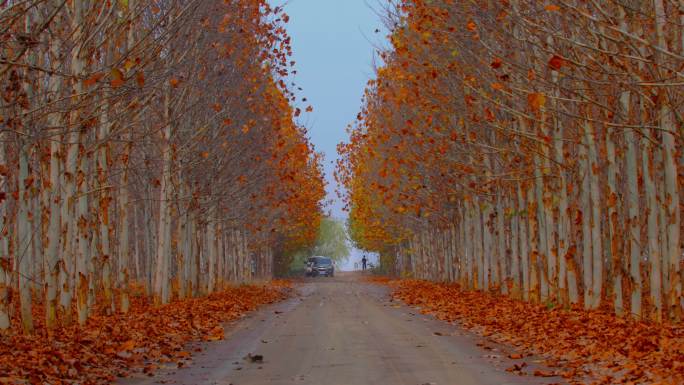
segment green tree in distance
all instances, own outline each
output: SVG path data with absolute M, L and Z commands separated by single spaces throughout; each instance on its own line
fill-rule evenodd
M 338 262 L 344 261 L 349 255 L 348 239 L 344 223 L 342 221 L 328 217 L 322 219 L 319 229 L 315 246 L 312 249 L 313 255 L 326 256 Z
M 345 225 L 342 221 L 329 217 L 324 217 L 321 221 L 316 241 L 314 246 L 300 251 L 296 253 L 290 266 L 292 270 L 296 270 L 301 269 L 306 258 L 313 256 L 323 256 L 328 257 L 338 263 L 345 261 L 349 256 L 350 252 L 349 249 L 348 238 Z

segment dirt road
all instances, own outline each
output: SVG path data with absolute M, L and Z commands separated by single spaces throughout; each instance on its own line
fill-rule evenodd
M 561 378 L 540 378 L 529 375 L 523 376 L 507 372 L 506 368 L 523 361 L 506 358 L 511 351 L 466 332 L 453 325 L 422 315 L 416 310 L 390 301 L 387 288 L 361 282 L 356 275 L 344 275 L 340 277 L 311 279 L 298 286 L 298 295 L 288 301 L 265 308 L 227 327 L 225 341 L 201 344 L 202 350 L 183 368 L 169 368 L 160 371 L 153 377 L 137 374 L 121 383 L 126 384 L 210 384 L 241 385 L 264 384 L 349 385 L 374 384 L 411 385 L 538 384 L 563 383 Z M 527 357 L 525 371 L 532 373 L 536 367 L 533 358 Z M 262 355 L 263 360 L 248 358 Z

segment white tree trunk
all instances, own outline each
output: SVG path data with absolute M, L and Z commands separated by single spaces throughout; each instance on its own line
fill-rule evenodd
M 8 206 L 9 184 L 7 161 L 5 147 L 6 134 L 0 131 L 0 330 L 4 330 L 10 328 L 9 305 L 9 291 L 11 283 L 11 275 L 9 249 L 9 230 L 10 222 Z
M 653 316 L 659 323 L 662 319 L 662 306 L 661 287 L 662 283 L 661 274 L 661 258 L 659 241 L 658 210 L 658 205 L 653 177 L 653 165 L 651 157 L 652 148 L 646 138 L 643 141 L 642 153 L 644 189 L 646 194 L 647 224 L 647 238 L 648 252 L 651 270 L 650 273 L 650 300 L 653 307 Z
M 497 193 L 497 219 L 496 223 L 497 253 L 497 260 L 495 266 L 495 270 L 497 273 L 496 284 L 500 285 L 501 292 L 508 293 L 507 279 L 506 281 L 508 267 L 506 261 L 505 229 L 504 216 L 504 208 L 501 193 Z
M 60 254 L 60 228 L 61 216 L 59 200 L 60 200 L 60 190 L 59 147 L 58 139 L 54 138 L 50 143 L 50 156 L 49 219 L 47 239 L 46 259 L 48 269 L 45 273 L 46 277 L 46 324 L 50 329 L 56 325 L 57 310 L 59 297 L 59 278 L 61 271 L 60 267 L 63 265 Z M 57 127 L 53 124 L 57 122 L 49 118 L 50 123 L 52 127 Z
M 669 105 L 670 99 L 666 96 L 668 91 L 666 88 L 660 98 L 660 127 L 662 131 L 662 143 L 664 178 L 664 187 L 665 199 L 663 203 L 667 212 L 664 224 L 667 235 L 667 255 L 663 255 L 663 260 L 668 264 L 669 282 L 668 280 L 669 291 L 667 295 L 669 308 L 668 313 L 671 319 L 679 320 L 681 316 L 681 299 L 682 289 L 680 279 L 680 265 L 681 251 L 679 235 L 680 229 L 680 215 L 675 136 L 678 132 L 673 113 Z M 662 49 L 668 50 L 665 33 L 667 18 L 664 7 L 663 0 L 654 0 L 654 7 L 658 44 Z
M 211 209 L 209 217 L 209 221 L 207 225 L 207 230 L 208 256 L 207 260 L 208 266 L 208 285 L 207 290 L 209 294 L 214 293 L 216 282 L 216 272 L 217 248 L 217 231 L 214 218 L 214 209 Z
M 131 226 L 129 218 L 130 205 L 129 190 L 129 177 L 128 160 L 131 144 L 128 142 L 124 144 L 125 148 L 122 174 L 120 182 L 118 201 L 119 205 L 118 216 L 119 223 L 118 256 L 118 285 L 121 291 L 120 296 L 120 311 L 125 314 L 129 311 L 130 304 L 129 293 L 130 276 L 129 272 L 130 262 L 130 237 L 129 226 Z M 136 278 L 138 277 L 139 271 L 139 257 L 136 251 Z M 127 135 L 126 140 L 131 141 Z
M 526 194 L 527 198 L 527 213 L 528 229 L 527 234 L 529 238 L 526 242 L 529 242 L 529 297 L 531 302 L 538 303 L 541 301 L 540 275 L 539 260 L 539 244 L 537 236 L 541 234 L 538 229 L 539 223 L 537 222 L 538 212 L 535 200 L 535 190 L 534 186 L 529 186 Z
M 112 255 L 110 245 L 110 218 L 111 214 L 110 205 L 111 196 L 107 185 L 108 179 L 108 159 L 109 147 L 108 143 L 110 132 L 111 123 L 109 120 L 109 114 L 108 107 L 105 106 L 100 125 L 98 135 L 98 139 L 100 145 L 97 151 L 97 186 L 100 190 L 99 197 L 98 223 L 99 227 L 100 255 L 99 261 L 102 267 L 101 278 L 104 291 L 104 300 L 106 304 L 106 310 L 108 314 L 115 312 L 114 298 L 112 288 Z M 97 255 L 97 249 L 94 249 L 92 254 Z
M 535 177 L 534 182 L 536 217 L 536 229 L 539 241 L 536 256 L 537 260 L 533 268 L 539 272 L 540 294 L 540 298 L 543 302 L 549 299 L 549 278 L 548 270 L 550 267 L 548 251 L 548 241 L 546 227 L 546 223 L 547 217 L 544 202 L 544 181 L 541 168 L 542 166 L 538 155 L 535 154 L 534 158 L 535 169 L 534 173 Z
M 527 204 L 523 191 L 523 187 L 519 181 L 517 185 L 518 213 L 515 214 L 520 217 L 518 222 L 519 226 L 519 239 L 518 243 L 520 250 L 519 254 L 521 259 L 522 289 L 523 299 L 527 301 L 530 300 L 530 291 L 531 287 L 530 282 L 530 251 L 528 247 L 529 243 L 528 233 L 527 229 L 528 225 L 528 219 L 530 215 L 530 209 Z
M 639 211 L 639 195 L 637 161 L 637 142 L 633 129 L 625 129 L 625 141 L 627 145 L 627 150 L 625 155 L 627 184 L 627 224 L 628 230 L 627 235 L 628 239 L 627 244 L 629 256 L 630 275 L 631 283 L 630 312 L 637 317 L 641 316 L 642 291 L 641 266 L 641 253 Z M 629 92 L 624 92 L 621 96 L 622 106 L 625 115 L 629 110 Z
M 511 224 L 510 245 L 511 256 L 510 273 L 509 275 L 511 280 L 512 286 L 511 295 L 516 299 L 521 299 L 522 297 L 521 293 L 522 285 L 520 270 L 519 240 L 520 224 L 520 210 L 517 206 L 516 202 L 516 198 L 512 198 L 508 201 L 512 211 L 512 214 L 510 220 Z M 515 190 L 511 190 L 511 193 L 517 193 L 517 189 Z
M 15 255 L 18 266 L 18 272 L 20 311 L 23 331 L 28 334 L 33 332 L 32 306 L 31 289 L 31 280 L 35 278 L 31 274 L 30 258 L 32 238 L 32 232 L 29 220 L 30 202 L 30 191 L 27 189 L 29 176 L 29 146 L 25 143 L 23 138 L 19 138 L 19 171 L 18 186 L 19 194 L 17 214 L 16 250 Z
M 608 216 L 607 221 L 608 225 L 609 245 L 608 249 L 611 263 L 614 303 L 614 310 L 617 315 L 623 315 L 624 309 L 622 282 L 623 258 L 620 237 L 620 222 L 618 213 L 621 209 L 617 189 L 617 164 L 615 145 L 613 137 L 615 131 L 609 125 L 606 129 L 606 144 L 607 172 L 608 176 L 607 181 L 607 200 Z
M 161 140 L 162 162 L 162 174 L 160 182 L 159 203 L 159 213 L 157 245 L 153 290 L 157 303 L 164 304 L 169 302 L 168 284 L 169 278 L 168 261 L 170 257 L 171 245 L 171 207 L 170 203 L 171 191 L 171 158 L 170 139 L 171 135 L 170 108 L 170 87 L 165 85 L 164 95 L 165 127 L 161 129 L 162 136 Z
M 593 125 L 589 122 L 585 122 L 585 135 L 587 143 L 588 157 L 588 172 L 591 202 L 591 221 L 589 222 L 591 231 L 592 257 L 592 301 L 589 308 L 596 309 L 600 306 L 603 277 L 603 255 L 601 225 L 600 194 L 599 195 L 598 156 L 594 136 Z

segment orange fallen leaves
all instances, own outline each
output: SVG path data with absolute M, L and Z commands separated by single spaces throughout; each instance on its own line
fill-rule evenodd
M 370 276 L 365 276 L 364 279 L 368 282 L 372 283 L 376 283 L 383 284 L 388 283 L 392 280 L 390 278 L 386 276 L 376 275 L 368 275 Z
M 225 338 L 222 323 L 238 318 L 261 305 L 275 302 L 284 298 L 288 284 L 279 281 L 265 286 L 245 285 L 230 288 L 206 297 L 181 300 L 156 308 L 142 295 L 133 298 L 131 311 L 127 315 L 119 314 L 110 316 L 94 315 L 82 329 L 76 325 L 56 330 L 52 338 L 48 337 L 45 329 L 39 326 L 36 335 L 9 334 L 0 336 L 0 379 L 11 379 L 8 383 L 19 382 L 61 384 L 74 382 L 86 384 L 109 382 L 118 376 L 124 376 L 134 368 L 144 366 L 144 373 L 152 373 L 156 367 L 155 362 L 180 361 L 189 357 L 190 353 L 182 348 L 187 342 L 195 340 L 217 341 Z M 37 306 L 34 310 L 38 313 L 43 310 Z M 36 314 L 35 320 L 41 320 L 40 314 Z
M 541 355 L 553 361 L 559 362 L 564 368 L 561 376 L 581 381 L 589 376 L 599 384 L 673 383 L 684 383 L 684 328 L 682 324 L 655 324 L 619 318 L 608 312 L 598 311 L 588 311 L 578 308 L 567 310 L 528 303 L 501 295 L 460 290 L 458 284 L 442 284 L 416 280 L 402 280 L 394 284 L 394 296 L 412 306 L 419 306 L 422 312 L 447 321 L 456 321 L 465 328 L 504 344 L 513 345 L 524 352 Z M 557 372 L 537 371 L 536 376 L 557 376 Z M 520 371 L 523 366 L 517 364 L 508 371 Z

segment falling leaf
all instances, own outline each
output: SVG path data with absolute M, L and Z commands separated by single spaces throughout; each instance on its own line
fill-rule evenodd
M 546 102 L 546 98 L 544 94 L 542 93 L 530 93 L 527 97 L 528 104 L 532 110 L 538 111 L 539 110 L 544 107 Z
M 131 60 L 132 59 L 127 59 L 124 63 L 124 69 L 127 71 L 131 71 L 129 70 L 135 66 L 135 61 Z
M 104 73 L 95 73 L 85 80 L 83 82 L 84 86 L 89 87 L 93 86 L 94 85 L 104 77 Z
M 557 71 L 561 69 L 564 65 L 564 61 L 561 57 L 557 55 L 553 55 L 549 61 L 548 64 L 550 68 Z
M 145 83 L 145 78 L 143 73 L 139 71 L 139 72 L 136 73 L 136 81 L 139 87 L 143 87 Z
M 113 88 L 116 88 L 121 87 L 124 83 L 124 76 L 121 70 L 120 70 L 116 68 L 112 68 L 110 72 L 111 79 L 110 83 Z
M 552 371 L 544 370 L 536 370 L 533 372 L 534 376 L 543 377 L 552 377 L 556 376 L 556 373 Z

